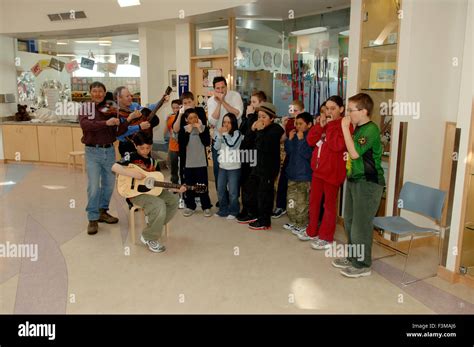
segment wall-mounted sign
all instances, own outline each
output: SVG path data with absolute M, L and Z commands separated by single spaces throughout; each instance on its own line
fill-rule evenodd
M 181 97 L 182 94 L 189 91 L 189 75 L 179 75 L 179 87 L 178 85 L 179 96 Z

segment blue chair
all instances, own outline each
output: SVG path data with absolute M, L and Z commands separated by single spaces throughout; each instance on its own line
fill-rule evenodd
M 444 228 L 440 225 L 441 221 L 443 208 L 446 196 L 446 192 L 436 189 L 411 182 L 405 182 L 400 193 L 398 204 L 399 208 L 409 211 L 431 218 L 440 226 L 439 230 L 432 228 L 420 227 L 399 216 L 375 217 L 373 223 L 376 229 L 398 235 L 400 237 L 406 237 L 410 236 L 408 251 L 404 252 L 400 250 L 379 242 L 375 241 L 378 245 L 396 252 L 390 256 L 398 254 L 406 257 L 402 277 L 402 284 L 407 285 L 436 275 L 432 275 L 424 278 L 406 282 L 404 280 L 406 273 L 406 269 L 414 237 L 419 236 L 438 235 L 439 239 L 439 246 L 441 243 L 439 232 Z M 439 263 L 439 255 L 440 251 L 438 246 L 438 265 Z

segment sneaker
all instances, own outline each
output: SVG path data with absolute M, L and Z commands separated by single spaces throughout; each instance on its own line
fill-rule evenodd
M 159 241 L 148 240 L 150 241 L 145 240 L 142 234 L 141 238 L 141 242 L 146 245 L 147 245 L 150 251 L 157 253 L 164 252 L 166 249 L 166 247 L 158 242 Z
M 271 228 L 271 226 L 267 226 L 260 222 L 261 221 L 256 220 L 256 221 L 249 223 L 249 229 L 256 230 L 270 230 Z
M 211 210 L 209 209 L 205 209 L 204 212 L 204 216 L 207 217 L 211 217 L 212 215 Z
M 118 223 L 119 219 L 108 214 L 107 210 L 103 209 L 100 209 L 100 216 L 98 222 L 104 222 L 108 224 L 114 224 Z
M 341 274 L 347 277 L 354 278 L 369 276 L 371 275 L 371 268 L 356 268 L 352 266 L 349 267 L 344 269 L 340 271 Z
M 323 240 L 322 240 L 318 238 L 318 240 L 311 242 L 311 248 L 315 249 L 316 250 L 323 250 L 331 248 L 331 243 L 327 241 Z
M 307 234 L 306 229 L 305 230 L 305 231 L 297 235 L 298 239 L 302 241 L 317 240 L 319 240 L 319 238 L 318 236 L 312 237 Z
M 226 218 L 228 220 L 235 220 L 236 218 L 236 216 L 232 215 L 229 214 Z
M 183 214 L 184 217 L 188 217 L 194 214 L 195 210 L 194 210 L 187 208 L 186 208 L 183 213 Z
M 283 225 L 283 228 L 287 230 L 291 231 L 296 227 L 295 225 L 290 223 L 287 223 Z
M 282 216 L 287 213 L 287 211 L 281 208 L 276 208 L 273 212 L 272 218 L 276 219 L 281 217 Z
M 91 235 L 97 234 L 98 230 L 98 221 L 89 221 L 89 223 L 87 228 L 87 232 L 90 236 Z
M 214 216 L 217 217 L 226 218 L 229 216 L 222 215 L 218 213 L 215 213 Z
M 185 208 L 185 204 L 184 199 L 180 198 L 179 200 L 178 209 L 183 209 Z
M 243 216 L 237 217 L 237 222 L 240 224 L 248 224 L 257 221 L 257 218 L 250 215 L 247 215 Z
M 295 228 L 291 231 L 293 235 L 298 236 L 298 235 L 303 233 L 306 232 L 306 228 L 294 227 Z
M 332 265 L 337 268 L 341 268 L 344 269 L 348 268 L 352 266 L 352 263 L 346 258 L 339 258 L 332 261 Z

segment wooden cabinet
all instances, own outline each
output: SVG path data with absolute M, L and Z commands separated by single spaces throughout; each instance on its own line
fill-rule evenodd
M 4 155 L 6 160 L 29 161 L 38 161 L 39 157 L 38 144 L 37 127 L 29 125 L 3 125 L 3 137 Z
M 38 126 L 38 133 L 39 160 L 43 162 L 64 163 L 68 163 L 68 155 L 73 149 L 72 131 L 70 127 L 40 126 Z
M 74 151 L 84 151 L 84 145 L 81 141 L 83 134 L 83 132 L 81 128 L 72 128 L 73 148 Z

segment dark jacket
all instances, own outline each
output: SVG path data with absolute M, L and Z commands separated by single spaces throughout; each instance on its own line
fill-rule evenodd
M 284 132 L 283 128 L 277 124 L 273 123 L 259 131 L 255 131 L 255 145 L 257 152 L 257 164 L 254 169 L 254 173 L 259 176 L 268 179 L 274 179 L 278 176 L 280 168 L 280 139 Z
M 251 130 L 251 128 L 254 123 L 258 118 L 258 114 L 256 113 L 251 113 L 253 114 L 248 114 L 245 119 L 243 119 L 242 123 L 239 129 L 241 134 L 244 135 L 243 141 L 242 142 L 240 146 L 240 149 L 255 149 L 255 146 L 256 132 Z
M 184 118 L 185 117 L 181 117 L 180 129 L 178 133 L 179 154 L 182 163 L 186 163 L 186 148 L 189 141 L 189 136 L 190 134 L 185 131 L 184 126 L 187 124 Z M 197 112 L 198 116 L 202 123 L 206 127 L 204 131 L 200 134 L 201 141 L 205 147 L 210 146 L 210 135 L 209 128 L 207 125 L 207 118 L 205 110 L 201 107 L 194 107 Z M 177 116 L 175 120 L 177 120 Z M 207 159 L 207 152 L 206 157 Z
M 292 140 L 288 139 L 285 142 L 285 150 L 289 158 L 289 162 L 286 171 L 287 176 L 288 180 L 300 182 L 312 181 L 311 158 L 313 149 L 308 144 L 306 140 L 309 131 L 305 131 L 303 139 L 299 140 L 296 134 Z

